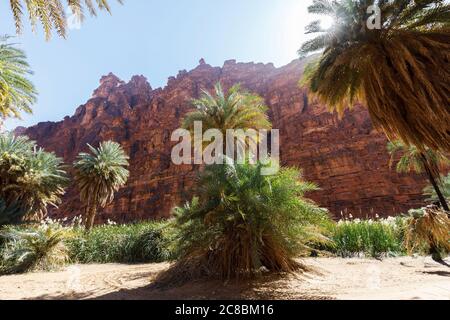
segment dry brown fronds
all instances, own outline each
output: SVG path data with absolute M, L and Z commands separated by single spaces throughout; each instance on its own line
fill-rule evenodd
M 450 252 L 450 219 L 448 214 L 444 211 L 432 207 L 419 210 L 414 210 L 408 224 L 405 241 L 409 254 L 413 253 L 425 243 L 429 246 Z

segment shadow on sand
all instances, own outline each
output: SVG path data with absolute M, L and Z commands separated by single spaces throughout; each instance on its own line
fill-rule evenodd
M 304 292 L 296 292 L 293 288 L 289 286 L 289 282 L 293 277 L 298 278 L 302 277 L 304 279 L 305 275 L 268 275 L 252 281 L 234 281 L 226 283 L 219 281 L 201 280 L 188 283 L 182 286 L 165 289 L 159 289 L 152 283 L 145 287 L 130 289 L 121 289 L 103 294 L 99 294 L 95 292 L 75 293 L 37 297 L 32 300 L 141 300 L 274 300 L 278 299 L 309 300 L 330 300 L 332 298 L 322 294 L 307 294 Z

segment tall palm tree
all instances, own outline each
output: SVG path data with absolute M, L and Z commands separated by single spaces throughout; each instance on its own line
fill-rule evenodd
M 328 29 L 321 28 L 320 21 L 315 21 L 307 27 L 307 33 L 319 34 L 316 38 L 304 43 L 299 52 L 302 57 L 315 51 L 324 50 L 319 59 L 307 67 L 303 81 L 322 102 L 342 114 L 344 110 L 359 101 L 368 108 L 374 126 L 383 130 L 390 140 L 401 139 L 406 145 L 414 145 L 423 151 L 427 148 L 444 152 L 450 152 L 450 109 L 448 103 L 450 99 L 450 67 L 449 63 L 450 41 L 450 5 L 445 0 L 379 0 L 374 2 L 380 8 L 380 24 L 378 28 L 371 18 L 372 13 L 367 13 L 374 1 L 364 0 L 314 0 L 309 9 L 309 13 L 330 16 L 335 20 L 333 26 Z
M 257 95 L 249 93 L 241 88 L 240 85 L 234 85 L 225 93 L 220 83 L 216 83 L 214 90 L 214 95 L 204 90 L 202 97 L 192 102 L 196 110 L 187 114 L 183 120 L 182 126 L 194 134 L 194 122 L 201 122 L 203 131 L 204 132 L 210 129 L 216 129 L 220 131 L 225 138 L 228 130 L 267 129 L 271 129 L 271 124 L 266 113 L 267 109 L 262 98 Z M 224 146 L 224 155 L 226 152 L 226 140 Z M 237 136 L 243 132 L 236 132 Z M 247 139 L 244 143 L 248 143 Z M 239 138 L 239 136 L 234 137 Z
M 8 222 L 16 222 L 23 218 L 41 220 L 47 213 L 47 206 L 56 206 L 60 203 L 61 199 L 65 192 L 64 188 L 67 184 L 68 180 L 62 166 L 62 159 L 37 147 L 34 141 L 30 141 L 27 137 L 16 137 L 12 134 L 2 134 L 0 137 L 0 203 L 2 199 L 5 207 L 16 212 L 12 216 L 10 211 L 5 210 L 3 216 L 4 220 L 9 215 Z
M 85 203 L 86 207 L 84 222 L 87 231 L 91 230 L 93 226 L 98 207 L 104 208 L 114 200 L 114 196 L 117 191 L 126 184 L 130 172 L 125 168 L 129 165 L 127 156 L 120 144 L 110 141 L 100 143 L 99 149 L 88 145 L 91 153 L 80 153 L 77 160 L 74 164 L 75 172 L 75 179 L 80 191 L 80 195 L 81 201 Z
M 110 7 L 107 0 L 98 0 L 94 1 L 90 0 L 33 0 L 10 0 L 10 6 L 14 17 L 17 33 L 21 32 L 23 28 L 22 18 L 26 9 L 33 29 L 35 28 L 38 21 L 41 23 L 47 40 L 51 37 L 52 30 L 55 30 L 62 37 L 66 37 L 67 21 L 64 9 L 64 2 L 80 22 L 83 20 L 85 15 L 83 11 L 87 10 L 91 16 L 96 16 L 98 10 L 105 10 L 110 12 Z M 123 0 L 116 0 L 120 3 L 123 3 Z
M 450 164 L 450 160 L 442 154 L 429 149 L 424 152 L 414 146 L 408 147 L 399 141 L 395 141 L 388 144 L 388 150 L 391 155 L 390 165 L 393 165 L 396 159 L 398 151 L 403 153 L 403 154 L 397 164 L 397 171 L 400 173 L 408 173 L 413 171 L 419 174 L 425 172 L 437 195 L 443 209 L 450 213 L 450 210 L 445 197 L 441 191 L 439 185 L 441 181 L 441 177 L 440 172 L 442 168 Z
M 31 113 L 31 106 L 36 100 L 37 91 L 28 77 L 32 72 L 29 65 L 26 60 L 26 56 L 24 52 L 16 47 L 15 44 L 7 42 L 10 37 L 0 37 L 0 128 L 1 130 L 3 120 L 9 117 L 15 117 L 20 118 L 20 112 L 23 111 L 27 113 Z

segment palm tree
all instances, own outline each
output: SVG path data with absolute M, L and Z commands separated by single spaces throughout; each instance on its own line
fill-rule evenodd
M 200 176 L 197 189 L 197 197 L 183 207 L 174 209 L 176 219 L 174 223 L 177 230 L 176 246 L 181 257 L 170 272 L 162 277 L 161 281 L 173 285 L 173 281 L 188 281 L 192 278 L 207 276 L 227 280 L 235 278 L 251 277 L 260 272 L 263 266 L 271 272 L 292 272 L 303 267 L 295 259 L 300 254 L 309 252 L 308 242 L 324 240 L 317 233 L 318 227 L 329 222 L 327 210 L 319 208 L 311 201 L 305 198 L 305 193 L 316 190 L 316 186 L 303 180 L 300 170 L 294 169 L 283 169 L 275 175 L 267 176 L 260 174 L 264 166 L 260 163 L 255 165 L 247 164 L 224 164 L 207 166 Z
M 449 230 L 450 230 L 450 218 L 447 212 L 430 207 L 417 210 L 409 210 L 410 217 L 408 218 L 405 233 L 405 244 L 409 254 L 413 254 L 417 249 L 423 247 L 424 243 L 429 246 L 431 255 L 433 260 L 444 265 L 449 266 L 443 259 L 441 253 L 441 249 L 447 252 L 450 252 Z
M 242 138 L 237 142 L 242 141 L 248 145 L 250 141 L 247 139 L 257 140 L 257 137 L 249 137 L 238 136 L 246 133 L 238 130 L 245 130 L 252 129 L 256 130 L 263 129 L 271 129 L 271 124 L 266 113 L 267 109 L 262 98 L 256 95 L 243 90 L 239 85 L 235 85 L 229 89 L 227 93 L 225 93 L 220 83 L 216 83 L 214 90 L 214 95 L 204 90 L 201 99 L 193 100 L 192 104 L 197 109 L 187 114 L 183 120 L 182 124 L 183 128 L 189 130 L 193 135 L 195 122 L 202 122 L 203 133 L 211 129 L 216 129 L 220 131 L 225 138 L 227 134 L 227 130 L 236 130 L 233 138 Z M 224 146 L 224 154 L 226 154 L 226 140 Z
M 110 141 L 101 143 L 98 149 L 88 145 L 91 153 L 80 153 L 77 160 L 74 164 L 75 172 L 75 179 L 80 191 L 80 195 L 81 201 L 85 203 L 86 207 L 84 222 L 87 231 L 91 230 L 93 226 L 98 207 L 104 208 L 114 200 L 114 194 L 122 187 L 126 184 L 129 175 L 128 166 L 128 158 L 120 144 Z
M 15 44 L 8 43 L 9 37 L 0 37 L 0 130 L 2 126 L 2 120 L 9 117 L 15 117 L 20 118 L 20 112 L 23 111 L 27 113 L 31 113 L 31 106 L 36 100 L 37 93 L 32 83 L 27 77 L 32 74 L 24 52 L 16 47 Z
M 60 203 L 61 199 L 65 192 L 64 188 L 67 184 L 68 180 L 62 166 L 62 159 L 55 156 L 55 154 L 47 152 L 37 147 L 34 141 L 30 141 L 27 137 L 16 137 L 12 134 L 2 134 L 0 137 L 0 201 L 2 198 L 5 208 L 3 218 L 4 220 L 9 215 L 8 222 L 16 222 L 24 218 L 41 220 L 47 213 L 47 206 L 56 206 Z M 16 213 L 12 216 L 8 208 Z
M 48 0 L 44 1 L 40 0 L 10 0 L 10 6 L 14 17 L 17 33 L 21 33 L 23 27 L 22 18 L 26 8 L 33 30 L 35 28 L 38 21 L 41 23 L 47 40 L 50 39 L 53 28 L 62 37 L 66 37 L 67 21 L 64 9 L 64 1 L 67 5 L 79 21 L 83 21 L 84 17 L 84 11 L 87 10 L 91 16 L 96 16 L 98 10 L 96 9 L 110 11 L 110 7 L 107 0 L 98 0 L 94 1 L 90 0 L 69 0 L 65 1 L 61 0 Z M 123 0 L 116 0 L 122 4 Z
M 446 211 L 450 211 L 446 200 L 439 187 L 441 180 L 440 169 L 450 164 L 450 160 L 442 154 L 429 149 L 422 151 L 414 146 L 408 147 L 399 141 L 395 141 L 388 144 L 388 151 L 391 156 L 390 166 L 394 164 L 398 152 L 402 152 L 403 154 L 397 164 L 397 172 L 402 173 L 408 173 L 413 171 L 419 174 L 425 172 L 437 195 L 442 207 Z
M 316 38 L 304 43 L 299 52 L 302 57 L 316 51 L 323 50 L 320 58 L 307 67 L 303 81 L 322 102 L 340 113 L 358 101 L 368 108 L 374 126 L 383 130 L 390 140 L 400 139 L 407 145 L 414 145 L 422 151 L 428 148 L 446 153 L 450 151 L 450 110 L 448 106 L 450 87 L 450 69 L 448 52 L 450 52 L 450 5 L 445 0 L 383 0 L 375 1 L 380 10 L 380 25 L 370 24 L 371 13 L 366 13 L 374 1 L 365 0 L 314 0 L 309 9 L 309 13 L 330 16 L 334 19 L 334 26 L 324 30 L 318 20 L 307 26 L 307 33 L 319 34 Z

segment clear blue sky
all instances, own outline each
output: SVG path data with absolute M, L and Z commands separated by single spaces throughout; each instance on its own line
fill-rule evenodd
M 16 40 L 26 52 L 35 74 L 31 77 L 39 92 L 39 100 L 35 106 L 33 115 L 23 115 L 23 121 L 7 120 L 6 125 L 9 130 L 18 125 L 29 126 L 42 121 L 57 121 L 68 115 L 72 115 L 76 108 L 88 100 L 102 75 L 112 72 L 127 81 L 135 74 L 144 74 L 154 88 L 164 86 L 169 76 L 175 75 L 182 69 L 192 70 L 202 56 L 210 65 L 221 66 L 226 59 L 235 59 L 242 62 L 273 62 L 277 67 L 288 63 L 297 57 L 296 51 L 305 39 L 304 26 L 315 17 L 307 15 L 308 0 L 125 0 L 123 7 L 111 1 L 113 14 L 101 13 L 98 18 L 88 18 L 79 29 L 70 30 L 68 39 L 64 40 L 55 35 L 50 42 L 45 42 L 42 32 L 32 33 L 26 20 L 27 29 Z M 8 0 L 0 2 L 0 34 L 14 34 L 14 26 Z

